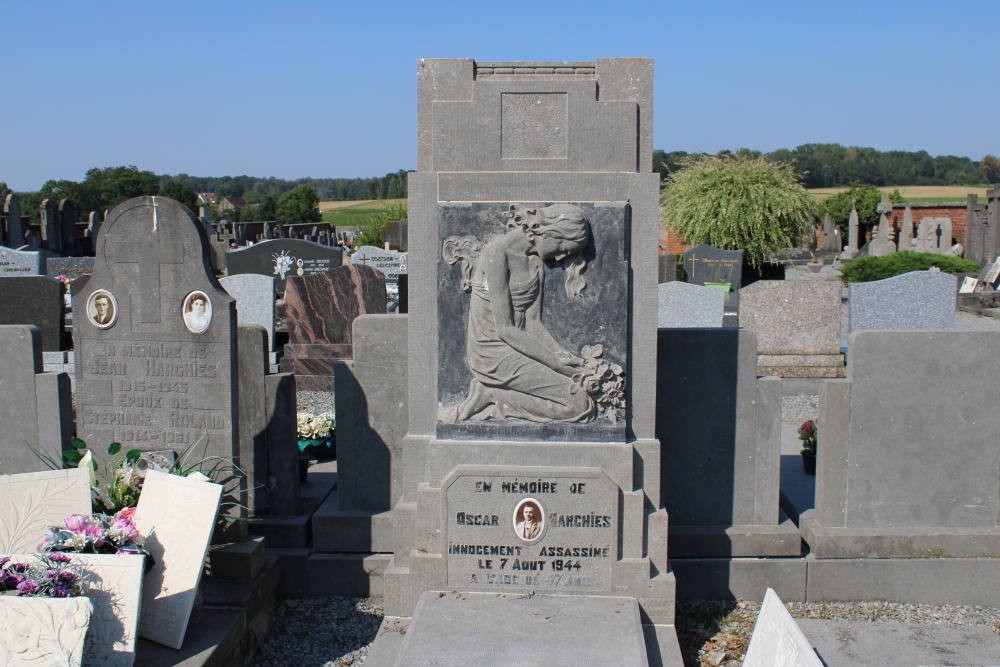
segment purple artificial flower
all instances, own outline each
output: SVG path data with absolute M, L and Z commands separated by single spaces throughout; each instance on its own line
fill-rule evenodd
M 80 514 L 74 514 L 64 519 L 64 526 L 72 532 L 82 534 L 88 525 L 88 517 Z
M 139 532 L 136 527 L 133 521 L 123 517 L 120 517 L 115 520 L 114 527 L 119 529 L 127 541 L 133 542 L 137 540 L 139 536 Z
M 29 569 L 29 565 L 26 563 L 12 563 L 10 567 L 13 571 L 21 573 L 25 572 Z
M 28 596 L 36 592 L 39 587 L 36 581 L 32 579 L 26 579 L 16 586 L 20 596 Z
M 0 559 L 0 568 L 3 568 L 10 561 L 10 557 L 6 556 L 5 556 L 1 558 Z
M 65 554 L 59 553 L 54 553 L 49 556 L 51 561 L 61 563 L 68 564 L 71 562 L 71 558 Z
M 52 589 L 50 593 L 51 597 L 64 598 L 69 596 L 69 589 L 68 585 L 64 584 L 56 584 Z
M 53 569 L 45 569 L 44 575 L 47 579 L 52 580 L 58 580 L 59 576 L 59 572 Z
M 77 579 L 77 575 L 72 571 L 66 570 L 59 573 L 59 578 L 64 582 L 69 583 L 73 583 Z
M 13 574 L 6 574 L 0 577 L 0 581 L 8 589 L 16 588 L 17 584 L 23 579 L 23 575 Z

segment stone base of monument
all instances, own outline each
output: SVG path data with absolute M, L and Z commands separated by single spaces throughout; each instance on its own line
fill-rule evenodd
M 532 665 L 561 666 L 613 665 L 642 667 L 683 665 L 674 626 L 644 626 L 640 621 L 639 607 L 633 598 L 494 594 L 427 591 L 422 595 L 413 619 L 386 618 L 366 659 L 365 666 L 418 665 L 463 666 L 474 664 Z
M 394 550 L 391 511 L 353 510 L 342 510 L 339 506 L 339 494 L 334 490 L 313 515 L 313 546 L 317 551 L 328 552 L 371 553 L 390 553 Z
M 279 365 L 280 371 L 294 373 L 296 377 L 296 389 L 300 391 L 334 391 L 334 365 L 336 360 L 351 359 L 353 352 L 353 344 L 286 344 Z
M 190 618 L 182 649 L 176 650 L 141 638 L 137 641 L 135 667 L 165 667 L 183 664 L 187 667 L 209 667 L 245 664 L 268 636 L 272 623 L 274 594 L 278 584 L 279 570 L 276 560 L 272 558 L 267 561 L 251 581 L 221 581 L 204 577 L 201 586 L 204 597 L 204 606 L 194 612 Z
M 968 558 L 818 559 L 810 556 L 805 559 L 808 572 L 807 601 L 812 602 L 831 602 L 865 600 L 880 600 L 910 604 L 942 605 L 995 606 L 1000 598 L 1000 579 L 995 574 L 1000 571 L 1000 558 Z
M 253 535 L 260 535 L 266 538 L 268 548 L 302 548 L 310 546 L 312 538 L 312 516 L 337 485 L 336 460 L 316 464 L 311 467 L 306 481 L 300 486 L 300 500 L 298 512 L 295 516 L 285 517 L 263 516 L 253 518 L 249 525 L 249 532 Z
M 784 602 L 806 602 L 807 567 L 805 559 L 735 558 L 671 558 L 671 568 L 677 580 L 677 600 L 762 600 L 767 588 L 775 590 Z
M 770 355 L 760 354 L 757 360 L 757 376 L 776 376 L 784 378 L 841 378 L 846 377 L 845 355 L 841 354 L 791 355 Z
M 671 525 L 669 531 L 669 553 L 672 558 L 753 557 L 800 557 L 802 552 L 800 529 L 789 519 L 782 515 L 779 525 L 725 526 L 683 526 Z
M 1000 527 L 903 527 L 899 528 L 859 527 L 824 527 L 816 520 L 815 509 L 802 514 L 800 521 L 803 538 L 809 545 L 813 556 L 820 559 L 879 558 L 887 559 L 938 558 L 997 558 L 1000 554 Z

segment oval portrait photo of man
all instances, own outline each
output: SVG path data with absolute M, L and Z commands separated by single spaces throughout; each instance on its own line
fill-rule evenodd
M 106 290 L 99 289 L 94 291 L 88 299 L 87 304 L 86 311 L 88 319 L 92 325 L 100 329 L 107 329 L 113 326 L 117 320 L 118 310 L 118 305 L 114 296 Z
M 533 542 L 540 538 L 544 528 L 544 513 L 539 502 L 532 498 L 526 498 L 519 502 L 515 508 L 513 518 L 514 528 L 518 538 L 526 542 Z
M 201 291 L 193 291 L 186 296 L 182 307 L 183 320 L 187 329 L 193 333 L 201 333 L 207 330 L 211 322 L 213 314 L 211 301 L 207 295 Z

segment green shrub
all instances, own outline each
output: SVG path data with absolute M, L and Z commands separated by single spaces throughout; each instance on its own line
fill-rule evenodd
M 974 273 L 981 270 L 981 266 L 973 261 L 954 256 L 908 251 L 902 251 L 878 257 L 868 256 L 854 260 L 842 268 L 842 280 L 846 283 L 875 281 L 914 271 L 926 270 L 934 266 L 946 273 Z
M 355 247 L 367 246 L 382 247 L 383 230 L 388 223 L 399 221 L 408 218 L 407 203 L 396 201 L 386 200 L 381 203 L 382 208 L 375 212 L 370 213 L 360 225 L 358 237 L 355 243 Z
M 798 245 L 804 233 L 811 232 L 818 212 L 814 199 L 800 184 L 791 166 L 770 161 L 747 153 L 721 157 L 702 155 L 684 159 L 682 169 L 671 174 L 666 185 L 667 198 L 661 209 L 661 223 L 693 245 L 706 244 L 719 248 L 743 251 L 744 261 L 754 267 L 762 266 L 766 257 Z

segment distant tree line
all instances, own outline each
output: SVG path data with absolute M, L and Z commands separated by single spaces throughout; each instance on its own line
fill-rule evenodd
M 90 211 L 104 212 L 131 198 L 139 196 L 161 196 L 173 198 L 196 211 L 198 192 L 212 192 L 220 199 L 225 196 L 242 196 L 248 205 L 243 211 L 227 211 L 216 217 L 226 217 L 231 220 L 280 220 L 285 217 L 289 222 L 307 222 L 316 220 L 319 213 L 311 201 L 342 200 L 392 199 L 407 198 L 407 171 L 402 169 L 382 177 L 313 179 L 309 178 L 290 180 L 244 176 L 203 177 L 160 175 L 131 166 L 88 169 L 82 182 L 67 180 L 49 180 L 36 192 L 18 192 L 23 215 L 28 216 L 33 224 L 40 224 L 39 205 L 45 199 L 72 200 L 79 219 L 84 221 Z M 309 199 L 304 208 L 310 211 L 307 219 L 291 220 L 300 206 L 281 207 L 282 199 L 299 202 Z M 0 195 L 10 192 L 3 183 Z M 303 187 L 313 192 L 311 196 L 306 195 Z
M 851 146 L 847 147 L 837 144 L 805 144 L 792 149 L 779 149 L 767 154 L 744 148 L 734 151 L 721 151 L 716 155 L 745 155 L 756 157 L 764 155 L 773 161 L 790 163 L 804 186 L 810 188 L 850 186 L 859 183 L 877 186 L 916 185 L 969 185 L 997 182 L 1000 178 L 1000 159 L 988 154 L 979 162 L 963 157 L 945 155 L 933 157 L 925 151 L 879 151 L 873 148 Z M 680 169 L 687 152 L 655 150 L 653 154 L 653 167 L 665 181 L 668 175 Z

